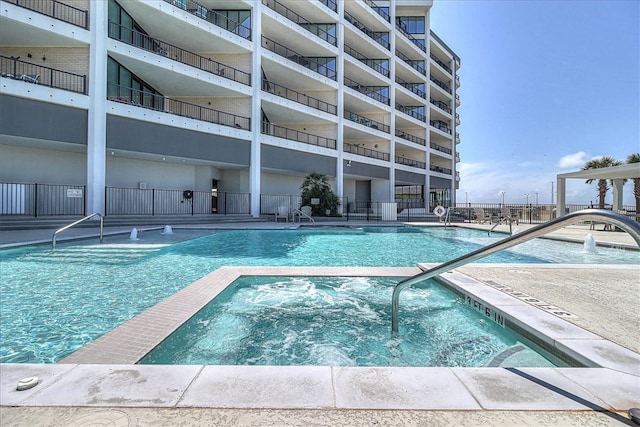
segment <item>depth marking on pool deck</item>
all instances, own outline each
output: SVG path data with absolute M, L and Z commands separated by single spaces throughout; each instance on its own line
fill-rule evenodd
M 547 303 L 529 295 L 515 290 L 508 286 L 500 284 L 494 281 L 487 280 L 483 282 L 496 289 L 543 310 L 561 318 L 567 318 L 576 319 L 580 317 L 553 305 Z M 492 317 L 488 314 L 485 314 L 489 317 Z M 467 300 L 467 304 L 471 304 Z M 502 323 L 501 326 L 505 326 Z

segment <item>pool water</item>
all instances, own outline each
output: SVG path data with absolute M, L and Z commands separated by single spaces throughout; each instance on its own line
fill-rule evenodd
M 461 298 L 433 281 L 420 288 L 407 289 L 403 294 L 402 333 L 395 337 L 390 334 L 390 302 L 392 290 L 399 278 L 343 277 L 242 277 L 206 306 L 144 358 L 140 363 L 150 364 L 295 365 L 333 366 L 479 367 L 484 366 L 527 367 L 547 367 L 555 365 L 523 343 L 522 339 L 468 307 Z
M 413 266 L 421 262 L 444 262 L 504 237 L 504 235 L 487 236 L 486 232 L 454 228 L 386 227 L 366 227 L 358 230 L 234 230 L 213 232 L 209 230 L 174 230 L 174 234 L 166 235 L 159 230 L 138 233 L 139 240 L 131 241 L 128 234 L 105 237 L 103 244 L 94 239 L 78 242 L 59 242 L 55 251 L 45 245 L 0 250 L 0 363 L 54 363 L 221 266 Z M 552 262 L 602 264 L 616 263 L 635 264 L 640 263 L 640 252 L 599 248 L 596 254 L 585 252 L 582 245 L 536 240 L 486 258 L 482 262 L 511 263 L 548 263 Z

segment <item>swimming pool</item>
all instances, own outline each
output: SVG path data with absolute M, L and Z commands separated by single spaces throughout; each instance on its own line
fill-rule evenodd
M 246 276 L 238 279 L 142 359 L 139 364 L 261 365 L 290 366 L 294 365 L 333 366 L 481 367 L 486 366 L 519 367 L 542 367 L 567 366 L 563 362 L 547 354 L 545 358 L 524 342 L 524 338 L 488 319 L 482 314 L 466 305 L 460 296 L 433 281 L 406 291 L 403 301 L 403 334 L 393 337 L 389 334 L 391 291 L 398 277 L 266 277 Z
M 128 235 L 112 236 L 99 243 L 94 240 L 79 242 L 60 242 L 55 252 L 48 246 L 34 246 L 0 250 L 1 275 L 0 302 L 0 363 L 54 363 L 220 266 L 413 266 L 420 262 L 442 262 L 461 255 L 503 237 L 498 235 L 487 237 L 486 232 L 455 228 L 381 227 L 367 227 L 354 230 L 235 230 L 221 231 L 175 230 L 174 235 L 165 235 L 160 231 L 140 233 L 138 241 L 130 241 Z M 640 258 L 639 252 L 599 248 L 596 254 L 583 251 L 582 245 L 536 240 L 486 258 L 485 262 L 510 263 L 612 263 L 637 264 Z

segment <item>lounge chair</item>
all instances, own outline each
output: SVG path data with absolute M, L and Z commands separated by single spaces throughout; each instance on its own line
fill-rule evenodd
M 290 215 L 290 211 L 288 206 L 278 206 L 277 210 L 275 214 L 275 222 L 278 222 L 279 218 L 284 218 L 287 223 Z
M 500 220 L 503 222 L 507 222 L 514 223 L 517 225 L 519 224 L 519 220 L 517 217 L 513 217 L 511 214 L 511 209 L 506 207 L 502 207 L 501 209 L 500 207 Z
M 483 208 L 473 208 L 475 215 L 475 222 L 478 223 L 491 222 L 491 216 L 486 214 Z

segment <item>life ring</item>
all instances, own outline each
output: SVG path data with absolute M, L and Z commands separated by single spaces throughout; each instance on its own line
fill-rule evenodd
M 446 212 L 445 208 L 442 206 L 436 206 L 433 211 L 434 214 L 439 217 L 442 217 Z
M 193 197 L 193 191 L 191 190 L 184 190 L 183 193 L 183 198 L 186 199 L 192 199 Z

